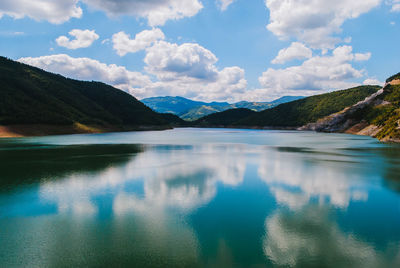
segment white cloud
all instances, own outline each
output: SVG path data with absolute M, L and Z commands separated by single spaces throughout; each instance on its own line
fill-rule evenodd
M 37 0 L 33 1 L 23 0 L 2 0 L 0 3 L 0 19 L 4 14 L 19 19 L 26 16 L 38 20 L 45 20 L 57 24 L 65 22 L 72 18 L 80 18 L 82 15 L 82 10 L 79 6 L 80 1 L 86 4 L 90 7 L 101 10 L 112 16 L 127 15 L 146 18 L 150 26 L 164 25 L 167 20 L 176 20 L 196 15 L 203 7 L 202 3 L 198 0 L 106 0 Z
M 79 0 L 37 0 L 33 1 L 21 0 L 2 0 L 0 3 L 0 19 L 3 15 L 7 15 L 17 19 L 20 19 L 24 17 L 29 17 L 35 20 L 46 20 L 50 22 L 55 24 L 59 24 L 67 21 L 72 18 L 80 18 L 82 15 L 82 9 L 77 5 Z
M 130 36 L 124 32 L 115 33 L 112 38 L 114 51 L 115 49 L 118 55 L 123 56 L 129 53 L 134 53 L 141 50 L 145 49 L 150 46 L 155 42 L 159 40 L 163 40 L 165 37 L 162 31 L 157 28 L 150 30 L 145 30 L 137 34 L 134 39 L 130 39 Z
M 312 50 L 307 47 L 303 44 L 298 42 L 293 42 L 288 48 L 282 49 L 279 52 L 276 58 L 271 61 L 271 63 L 276 64 L 282 64 L 289 61 L 297 59 L 299 60 L 304 59 L 311 58 L 312 56 Z
M 86 48 L 92 45 L 95 40 L 99 39 L 99 35 L 96 34 L 94 30 L 84 30 L 74 29 L 69 32 L 69 35 L 73 36 L 76 39 L 72 40 L 71 39 L 65 36 L 61 36 L 56 39 L 56 43 L 60 46 L 70 49 Z
M 143 89 L 132 92 L 135 96 L 144 97 L 168 95 L 173 96 L 182 96 L 196 100 L 207 101 L 236 101 L 240 100 L 247 87 L 247 83 L 244 70 L 236 66 L 234 67 L 228 67 L 218 72 L 215 81 L 210 81 L 186 77 L 176 77 L 175 79 L 158 81 Z
M 167 20 L 175 20 L 196 15 L 203 7 L 202 3 L 198 0 L 145 0 L 147 1 L 139 0 L 81 0 L 90 6 L 103 11 L 112 16 L 123 15 L 130 15 L 147 18 L 149 26 L 164 25 Z
M 64 54 L 60 54 L 58 55 L 44 56 L 35 58 L 31 57 L 23 58 L 19 59 L 18 61 L 41 68 L 47 71 L 61 74 L 72 78 L 86 80 L 95 80 L 104 82 L 125 90 L 132 89 L 138 87 L 143 87 L 151 83 L 151 80 L 146 76 L 140 73 L 129 71 L 124 67 L 113 64 L 108 65 L 89 58 L 74 58 Z
M 363 84 L 366 85 L 378 85 L 383 86 L 384 84 L 384 82 L 382 82 L 374 78 L 369 78 L 365 80 L 364 80 Z
M 146 94 L 159 95 L 177 95 L 202 100 L 234 100 L 236 94 L 244 92 L 247 86 L 247 82 L 244 76 L 244 70 L 236 66 L 230 67 L 219 70 L 215 65 L 219 59 L 210 51 L 199 45 L 194 43 L 185 43 L 181 45 L 160 41 L 153 46 L 147 49 L 145 60 L 146 65 L 145 70 L 159 78 L 159 82 L 154 83 L 151 88 L 146 89 Z
M 218 7 L 222 10 L 220 11 L 224 11 L 235 1 L 233 0 L 216 0 L 217 2 Z
M 218 74 L 218 71 L 214 64 L 218 61 L 217 57 L 210 51 L 195 43 L 185 43 L 181 45 L 169 43 L 164 41 L 160 41 L 150 48 L 148 49 L 144 61 L 147 65 L 146 70 L 151 73 L 156 75 L 161 80 L 171 80 L 180 77 L 198 79 L 202 80 L 215 81 Z
M 249 93 L 254 97 L 258 95 L 274 95 L 293 94 L 293 93 L 310 95 L 313 90 L 320 90 L 324 91 L 347 88 L 357 84 L 346 81 L 362 77 L 365 71 L 356 69 L 352 66 L 351 62 L 357 60 L 365 60 L 370 57 L 370 53 L 362 54 L 352 54 L 352 46 L 341 46 L 332 51 L 332 55 L 319 56 L 315 56 L 307 60 L 300 65 L 290 67 L 283 69 L 276 69 L 270 68 L 258 79 L 263 88 Z
M 267 27 L 272 32 L 280 38 L 285 39 L 295 38 L 305 43 L 313 48 L 332 49 L 336 43 L 341 40 L 333 35 L 341 32 L 341 27 L 346 20 L 356 18 L 372 9 L 380 4 L 381 0 L 286 0 L 265 0 L 266 5 L 270 12 L 270 22 Z
M 391 11 L 394 12 L 400 12 L 400 0 L 392 0 L 390 4 L 392 5 Z
M 366 61 L 370 59 L 371 55 L 371 53 L 369 52 L 367 53 L 356 53 L 354 56 L 354 60 L 357 61 Z

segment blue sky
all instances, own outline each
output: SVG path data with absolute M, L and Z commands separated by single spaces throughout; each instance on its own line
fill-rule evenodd
M 265 101 L 288 95 L 311 95 L 363 84 L 379 84 L 389 76 L 400 71 L 400 31 L 400 0 L 184 0 L 57 0 L 38 0 L 28 4 L 22 0 L 3 0 L 0 4 L 0 47 L 1 55 L 70 77 L 85 80 L 98 80 L 111 84 L 140 98 L 155 96 L 177 95 L 205 101 L 238 101 L 242 100 Z

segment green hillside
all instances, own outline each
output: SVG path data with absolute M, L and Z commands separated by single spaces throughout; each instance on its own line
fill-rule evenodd
M 381 127 L 381 130 L 377 133 L 376 138 L 383 140 L 387 139 L 400 141 L 400 85 L 390 85 L 385 88 L 384 93 L 377 97 L 388 103 L 385 105 L 374 107 L 367 113 L 367 118 L 371 123 Z
M 377 132 L 373 135 L 377 138 L 381 140 L 393 140 L 400 141 L 400 85 L 388 85 L 384 88 L 384 92 L 376 97 L 375 101 L 369 105 L 357 111 L 351 115 L 346 118 L 352 120 L 355 122 L 366 122 L 366 124 L 371 125 L 378 127 Z
M 273 108 L 258 112 L 253 112 L 246 109 L 235 109 L 224 112 L 217 113 L 202 118 L 194 122 L 194 125 L 201 126 L 211 126 L 215 125 L 222 126 L 253 127 L 280 127 L 287 128 L 303 126 L 308 123 L 315 122 L 319 119 L 331 114 L 338 112 L 366 98 L 380 89 L 378 86 L 362 86 L 358 87 L 319 95 L 313 96 L 290 102 L 281 104 Z
M 169 113 L 162 113 L 164 114 L 160 114 L 164 120 L 166 120 L 171 126 L 178 127 L 183 127 L 189 124 L 187 122 L 176 115 Z
M 33 124 L 66 125 L 77 124 L 103 126 L 115 126 L 123 128 L 154 126 L 160 127 L 168 124 L 166 120 L 129 94 L 105 84 L 97 82 L 85 82 L 66 78 L 60 75 L 49 73 L 37 68 L 0 57 L 0 125 Z
M 364 99 L 377 91 L 381 88 L 377 86 L 361 86 L 353 88 L 309 97 L 299 100 L 282 104 L 274 108 L 257 113 L 251 116 L 235 122 L 236 125 L 245 126 L 270 127 L 298 127 L 315 121 L 326 116 L 340 111 L 347 107 L 352 105 Z
M 247 108 L 239 108 L 237 109 L 232 109 L 217 113 L 212 114 L 204 117 L 194 122 L 194 125 L 201 126 L 228 126 L 232 125 L 236 122 L 255 114 L 257 113 Z

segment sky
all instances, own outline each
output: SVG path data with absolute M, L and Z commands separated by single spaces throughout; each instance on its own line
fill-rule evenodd
M 308 96 L 365 84 L 383 84 L 386 78 L 400 71 L 400 0 L 163 0 L 0 0 L 0 55 L 75 79 L 101 81 L 132 94 L 139 99 L 156 96 L 180 96 L 203 101 L 269 101 L 286 95 Z

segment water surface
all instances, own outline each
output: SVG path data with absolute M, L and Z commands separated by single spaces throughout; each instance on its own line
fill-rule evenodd
M 225 129 L 176 129 L 168 131 L 59 136 L 0 140 L 0 260 L 0 267 L 111 267 L 115 266 L 142 267 L 400 267 L 400 146 L 380 143 L 373 138 L 339 134 Z

